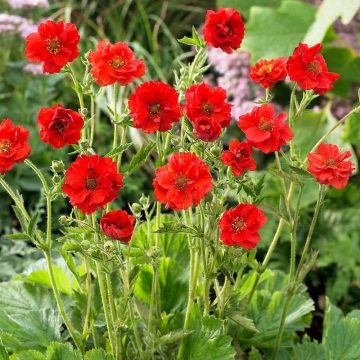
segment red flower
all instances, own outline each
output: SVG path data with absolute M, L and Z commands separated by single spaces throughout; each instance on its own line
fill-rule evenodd
M 251 80 L 257 83 L 260 83 L 263 88 L 270 88 L 274 87 L 275 83 L 282 80 L 286 77 L 287 73 L 286 68 L 286 57 L 280 57 L 280 58 L 268 60 L 260 60 L 253 66 L 255 67 L 250 66 L 250 72 L 249 76 Z
M 29 137 L 29 131 L 22 126 L 14 126 L 13 122 L 9 119 L 3 119 L 0 125 L 0 174 L 4 174 L 9 171 L 14 167 L 15 163 L 23 163 L 24 161 L 29 155 L 31 151 L 31 148 L 27 141 Z
M 317 53 L 324 47 L 320 44 L 317 44 L 311 47 L 305 44 L 299 43 L 298 47 L 294 49 L 293 55 L 288 58 L 287 65 L 287 69 L 290 79 L 297 82 L 300 88 L 307 90 L 313 90 L 320 95 L 324 94 L 333 88 L 332 82 L 333 82 L 339 79 L 339 74 L 328 71 L 326 63 L 322 55 Z
M 229 246 L 238 245 L 246 249 L 253 249 L 261 239 L 258 230 L 264 226 L 267 220 L 264 212 L 255 205 L 246 203 L 244 204 L 239 204 L 236 208 L 225 211 L 219 222 L 219 226 L 221 231 L 220 238 L 224 244 Z
M 107 236 L 113 239 L 122 241 L 123 242 L 128 243 L 132 236 L 134 229 L 134 224 L 135 218 L 131 215 L 129 215 L 126 211 L 120 210 L 114 210 L 105 214 L 100 221 L 100 227 L 102 232 Z
M 225 102 L 227 98 L 226 91 L 220 87 L 212 87 L 206 83 L 202 83 L 197 85 L 193 85 L 185 91 L 186 105 L 185 104 L 186 114 L 190 121 L 194 122 L 196 118 L 205 116 L 214 118 L 221 126 L 223 128 L 229 126 L 231 119 L 231 109 L 232 105 Z
M 252 112 L 243 115 L 239 117 L 238 126 L 244 132 L 250 146 L 256 147 L 265 153 L 273 152 L 280 150 L 280 147 L 286 144 L 286 141 L 290 141 L 294 135 L 287 124 L 285 122 L 288 116 L 284 113 L 281 113 L 274 117 L 274 106 L 271 104 L 264 104 L 259 107 L 253 108 Z
M 244 37 L 244 32 L 245 30 L 244 23 L 239 12 L 232 8 L 224 8 L 220 7 L 216 12 L 209 10 L 207 11 L 203 33 L 204 39 L 208 46 L 219 48 L 230 55 L 235 50 L 239 48 Z
M 119 190 L 123 187 L 122 182 L 123 178 L 122 174 L 117 172 L 117 164 L 111 158 L 101 157 L 97 155 L 80 155 L 69 167 L 65 174 L 65 178 L 62 187 L 62 191 L 69 196 L 71 205 L 78 207 L 84 214 L 92 214 L 99 208 L 103 209 L 105 205 L 114 200 L 118 195 Z
M 92 66 L 91 73 L 97 84 L 101 86 L 105 86 L 116 83 L 124 86 L 134 81 L 134 79 L 143 76 L 146 71 L 146 67 L 142 59 L 135 59 L 135 55 L 127 44 L 122 42 L 118 42 L 113 45 L 106 39 L 99 42 L 96 48 L 96 51 L 90 53 L 88 59 Z
M 201 140 L 205 142 L 213 142 L 219 138 L 221 131 L 221 127 L 220 125 L 214 118 L 210 117 L 203 117 L 196 118 L 193 123 L 194 125 L 194 135 Z
M 181 115 L 177 92 L 170 86 L 159 81 L 149 81 L 138 86 L 133 94 L 130 96 L 128 104 L 131 111 L 130 115 L 134 120 L 134 128 L 140 128 L 145 132 L 150 134 L 156 131 L 164 132 L 172 128 L 172 123 L 179 121 Z
M 240 142 L 236 140 L 231 140 L 229 147 L 229 151 L 224 151 L 220 156 L 220 160 L 226 165 L 230 166 L 233 174 L 236 176 L 241 176 L 247 170 L 256 170 L 256 163 L 251 157 L 252 153 L 252 149 L 247 142 Z
M 346 151 L 341 154 L 338 146 L 331 144 L 320 144 L 317 151 L 314 153 L 309 153 L 307 157 L 309 161 L 308 170 L 320 184 L 329 185 L 337 189 L 345 188 L 349 179 L 352 174 L 354 164 L 350 161 L 345 161 L 345 159 L 349 158 L 351 155 L 350 151 Z
M 48 20 L 38 25 L 38 32 L 29 34 L 26 39 L 26 44 L 25 54 L 27 59 L 32 62 L 43 62 L 43 73 L 58 73 L 66 64 L 75 60 L 79 54 L 79 48 L 77 47 L 80 37 L 76 25 L 62 21 L 57 23 L 52 20 Z
M 40 134 L 41 140 L 46 143 L 49 143 L 52 147 L 57 148 L 77 143 L 81 136 L 80 131 L 84 124 L 82 116 L 77 112 L 64 108 L 61 104 L 56 104 L 51 108 L 44 108 L 39 111 L 38 115 L 37 122 L 41 129 Z
M 186 153 L 175 153 L 169 160 L 169 164 L 156 169 L 156 176 L 153 181 L 153 185 L 155 189 L 154 193 L 156 200 L 162 203 L 174 210 L 183 210 L 188 209 L 193 203 L 196 207 L 199 203 L 213 187 L 212 180 L 208 166 L 199 158 L 193 153 L 188 152 Z

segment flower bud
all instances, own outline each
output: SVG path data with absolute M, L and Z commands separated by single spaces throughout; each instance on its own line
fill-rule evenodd
M 82 139 L 84 140 L 80 140 L 79 143 L 80 146 L 82 150 L 87 150 L 89 148 L 90 144 L 89 140 L 87 139 Z
M 221 155 L 222 149 L 222 148 L 215 144 L 214 143 L 214 147 L 213 145 L 210 150 L 211 154 L 212 154 L 217 157 L 219 157 L 220 153 Z
M 57 174 L 55 174 L 52 179 L 53 184 L 57 184 L 61 182 L 62 177 Z
M 181 142 L 181 138 L 178 136 L 172 136 L 171 139 L 171 144 L 175 146 L 178 146 Z
M 140 214 L 142 210 L 142 206 L 138 203 L 133 203 L 131 207 L 132 212 L 135 214 Z
M 86 250 L 87 250 L 89 249 L 91 245 L 89 241 L 87 240 L 83 240 L 81 243 L 81 247 Z
M 86 117 L 88 113 L 88 109 L 87 108 L 84 108 L 80 109 L 79 113 L 84 117 Z
M 65 215 L 61 215 L 63 216 L 60 216 L 58 220 L 59 220 L 60 224 L 65 225 L 67 221 L 67 217 Z
M 63 172 L 65 169 L 64 163 L 62 161 L 54 160 L 52 162 L 51 170 L 55 173 Z
M 106 242 L 105 242 L 104 246 L 104 250 L 107 252 L 112 252 L 114 248 L 114 245 L 112 241 L 108 241 Z
M 148 204 L 149 200 L 148 196 L 147 198 L 143 193 L 139 201 L 141 205 L 145 206 L 146 205 Z

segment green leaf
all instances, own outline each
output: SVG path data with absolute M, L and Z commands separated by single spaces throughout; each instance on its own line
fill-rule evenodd
M 354 310 L 349 313 L 348 313 L 346 317 L 348 318 L 352 318 L 357 319 L 360 321 L 360 310 L 358 309 L 356 309 Z
M 15 360 L 46 360 L 46 358 L 41 352 L 34 350 L 27 350 L 29 351 L 24 351 L 17 355 L 16 356 Z
M 243 17 L 248 18 L 251 7 L 255 6 L 260 7 L 275 7 L 275 8 L 280 6 L 283 0 L 218 0 L 216 1 L 217 7 L 223 7 L 234 8 L 240 12 Z
M 29 311 L 25 314 L 17 314 L 9 315 L 2 310 L 0 310 L 0 332 L 5 346 L 10 348 L 14 351 L 27 350 L 35 350 L 44 351 L 51 341 L 57 341 L 61 339 L 60 330 L 61 322 L 58 314 L 52 309 L 45 309 L 43 310 L 35 310 Z M 3 334 L 10 334 L 12 338 L 3 336 Z M 15 337 L 17 341 L 13 341 Z
M 252 55 L 252 63 L 262 59 L 268 59 L 291 55 L 294 49 L 303 39 L 309 27 L 313 23 L 315 16 L 315 8 L 302 2 L 289 0 L 283 2 L 281 6 L 277 9 L 264 7 L 251 7 L 250 12 L 250 18 L 246 26 L 246 35 L 241 45 L 242 49 L 250 51 Z
M 290 165 L 288 165 L 290 169 L 296 173 L 298 175 L 302 177 L 310 178 L 314 177 L 306 170 L 305 170 L 302 168 Z
M 3 360 L 9 360 L 9 356 L 1 340 L 1 337 L 0 340 L 0 359 Z M 26 360 L 33 360 L 31 359 L 23 359 Z
M 46 352 L 47 356 L 47 360 L 82 360 L 82 357 L 79 351 L 75 351 L 70 343 L 63 344 L 55 342 L 54 342 L 49 345 Z
M 189 336 L 192 332 L 193 331 L 183 330 L 174 330 L 176 331 L 171 331 L 171 332 L 161 337 L 154 342 L 154 350 L 158 347 L 163 345 L 166 344 L 167 344 L 180 340 L 185 337 Z
M 12 281 L 0 283 L 0 309 L 10 315 L 15 314 L 27 314 L 31 310 L 39 310 L 49 308 L 56 308 L 56 303 L 52 292 L 42 287 L 24 283 L 20 281 Z
M 303 42 L 307 44 L 312 45 L 322 42 L 329 27 L 334 23 L 337 18 L 341 16 L 343 24 L 348 24 L 358 11 L 360 7 L 360 0 L 344 0 L 340 1 L 336 0 L 324 0 L 318 9 L 316 16 L 315 22 L 311 26 L 307 32 L 304 38 Z
M 26 240 L 28 241 L 33 239 L 27 234 L 23 233 L 13 233 L 15 234 L 11 234 L 5 235 L 5 238 L 15 241 L 19 240 L 23 241 Z
M 190 356 L 189 360 L 234 360 L 235 352 L 231 345 L 232 338 L 226 335 L 222 335 L 222 321 L 212 316 L 208 316 L 202 318 L 201 322 L 202 326 L 197 338 L 192 344 L 191 356 Z
M 294 348 L 294 352 L 295 360 L 327 360 L 327 358 L 325 348 L 323 344 L 318 344 L 316 341 L 312 342 L 306 337 L 304 337 L 301 344 L 297 344 Z
M 346 119 L 344 132 L 342 136 L 342 140 L 358 146 L 360 146 L 360 113 L 356 113 L 351 115 L 350 116 L 347 120 Z
M 31 218 L 27 232 L 31 238 L 32 236 L 33 238 L 36 228 L 36 226 L 39 215 L 39 211 L 38 210 L 32 218 Z
M 360 325 L 360 321 L 357 319 L 344 318 L 329 329 L 328 334 L 326 341 L 326 345 L 331 356 L 330 359 L 335 360 L 353 360 L 360 359 L 360 348 L 359 343 Z
M 54 275 L 59 291 L 67 295 L 71 295 L 71 287 L 70 280 L 67 273 L 64 269 L 54 265 L 53 268 Z M 38 270 L 33 272 L 24 279 L 26 281 L 39 284 L 44 285 L 51 288 L 51 282 L 49 276 L 48 271 L 44 270 Z
M 183 38 L 179 39 L 178 38 L 178 42 L 188 45 L 193 45 L 198 46 L 200 45 L 199 42 L 192 38 L 191 38 L 184 36 Z
M 92 350 L 87 352 L 84 357 L 84 360 L 115 360 L 115 359 L 112 355 L 106 354 L 106 352 L 102 349 L 94 349 Z
M 232 320 L 246 329 L 256 332 L 259 332 L 255 326 L 253 320 L 245 317 L 241 315 L 240 314 L 238 311 L 233 311 L 225 310 L 225 315 L 229 317 Z
M 134 144 L 132 142 L 121 145 L 118 146 L 114 149 L 113 149 L 105 155 L 105 157 L 109 157 L 114 158 L 126 151 L 129 148 Z
M 341 309 L 332 304 L 331 303 L 328 297 L 326 297 L 325 302 L 325 315 L 324 319 L 323 328 L 322 343 L 325 344 L 326 340 L 329 330 L 343 318 L 343 315 Z
M 329 70 L 330 71 L 338 73 L 340 77 L 338 81 L 334 82 L 334 88 L 330 91 L 346 100 L 351 91 L 356 80 L 360 75 L 360 59 L 358 55 L 348 48 L 342 47 L 329 46 L 324 48 L 321 52 L 325 59 Z
M 24 231 L 26 231 L 28 226 L 28 222 L 26 218 L 23 215 L 21 211 L 17 206 L 13 205 L 12 206 L 12 207 L 14 211 L 16 216 L 20 223 L 23 230 Z
M 147 146 L 142 145 L 142 146 L 137 153 L 137 154 L 132 157 L 131 161 L 128 166 L 124 172 L 128 175 L 133 172 L 140 168 L 146 161 L 147 159 L 156 147 L 156 143 L 150 141 Z
M 187 270 L 182 269 L 172 258 L 161 258 L 161 261 L 159 269 L 160 293 L 162 294 L 161 299 L 161 309 L 168 313 L 172 313 L 179 309 L 183 309 L 186 304 L 188 283 Z M 150 303 L 150 299 L 152 284 L 153 270 L 151 266 L 146 264 L 142 267 L 136 280 L 134 292 L 137 297 L 148 304 Z

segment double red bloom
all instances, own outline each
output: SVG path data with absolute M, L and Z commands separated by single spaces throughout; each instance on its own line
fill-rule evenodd
M 80 131 L 84 124 L 83 118 L 79 113 L 69 109 L 65 109 L 61 104 L 56 104 L 51 108 L 44 108 L 39 111 L 38 115 L 37 122 L 41 129 L 40 134 L 41 140 L 46 143 L 49 143 L 52 147 L 57 148 L 77 143 L 81 136 Z
M 219 48 L 226 53 L 231 54 L 235 50 L 239 48 L 244 37 L 244 32 L 245 30 L 244 23 L 239 12 L 232 8 L 224 8 L 220 7 L 216 12 L 209 10 L 207 11 L 203 33 L 204 39 L 208 46 Z
M 131 215 L 129 215 L 126 211 L 120 210 L 114 210 L 107 213 L 101 218 L 100 223 L 100 227 L 102 232 L 107 236 L 113 239 L 121 241 L 127 244 L 131 239 L 134 229 L 134 224 L 135 218 Z
M 221 231 L 220 238 L 224 244 L 229 246 L 238 245 L 246 249 L 253 249 L 261 239 L 258 230 L 264 226 L 267 220 L 264 212 L 252 204 L 239 204 L 236 208 L 225 211 L 219 222 L 219 226 Z
M 293 55 L 289 57 L 287 64 L 287 69 L 290 79 L 298 83 L 299 87 L 305 90 L 313 90 L 320 95 L 324 94 L 333 88 L 332 82 L 333 82 L 339 79 L 339 74 L 328 71 L 326 63 L 322 55 L 317 53 L 324 47 L 320 44 L 317 44 L 311 47 L 305 44 L 299 43 L 299 46 L 294 49 Z
M 111 158 L 101 157 L 97 155 L 87 156 L 89 155 L 80 155 L 69 167 L 65 174 L 65 178 L 62 187 L 62 191 L 69 196 L 71 205 L 78 207 L 84 214 L 92 214 L 99 208 L 103 209 L 105 205 L 114 200 L 118 195 L 119 190 L 123 187 L 122 182 L 123 178 L 122 174 L 117 172 L 117 164 Z
M 294 134 L 286 123 L 287 116 L 285 113 L 281 113 L 274 117 L 274 106 L 271 104 L 264 104 L 259 107 L 255 107 L 252 112 L 239 116 L 238 127 L 244 132 L 250 146 L 256 147 L 265 153 L 273 152 L 280 150 L 280 147 L 284 145 L 293 138 Z
M 43 73 L 58 73 L 66 64 L 75 60 L 79 54 L 79 49 L 77 45 L 80 39 L 78 31 L 74 24 L 61 21 L 57 23 L 51 20 L 47 20 L 39 25 L 37 33 L 32 33 L 27 36 L 25 54 L 27 59 L 32 62 L 43 62 Z
M 181 115 L 177 92 L 169 85 L 159 81 L 149 81 L 138 86 L 133 94 L 130 96 L 128 104 L 130 111 L 130 116 L 134 119 L 134 128 L 140 128 L 145 132 L 150 134 L 156 131 L 164 132 L 172 128 L 172 123 L 179 121 Z
M 317 151 L 313 153 L 309 153 L 307 157 L 309 161 L 308 170 L 320 184 L 329 185 L 337 189 L 343 188 L 347 185 L 349 178 L 352 174 L 354 164 L 350 161 L 345 161 L 345 159 L 349 158 L 351 155 L 350 151 L 340 152 L 338 146 L 331 144 L 320 144 Z
M 193 123 L 194 127 L 194 135 L 201 140 L 205 142 L 213 142 L 219 138 L 221 132 L 221 128 L 220 124 L 214 119 L 215 118 L 202 116 L 203 117 L 196 118 Z
M 143 76 L 146 71 L 146 67 L 142 59 L 135 59 L 135 56 L 133 52 L 127 44 L 122 42 L 115 43 L 114 45 L 105 39 L 99 42 L 96 47 L 96 51 L 90 53 L 88 59 L 88 60 L 92 66 L 91 73 L 97 84 L 101 86 L 105 86 L 116 83 L 122 85 L 126 85 L 134 81 L 134 79 Z
M 226 91 L 220 87 L 212 87 L 206 83 L 202 83 L 197 85 L 193 85 L 186 90 L 185 94 L 186 104 L 185 106 L 186 114 L 190 121 L 193 122 L 200 117 L 212 117 L 219 123 L 222 128 L 226 127 L 230 124 L 231 118 L 231 110 L 232 104 L 226 103 L 227 95 Z
M 229 151 L 224 151 L 220 156 L 220 160 L 226 165 L 230 166 L 233 174 L 236 176 L 241 176 L 247 170 L 256 170 L 256 163 L 251 157 L 252 153 L 252 149 L 247 142 L 240 142 L 234 139 L 230 141 L 229 147 Z
M 153 183 L 155 189 L 154 193 L 156 200 L 164 204 L 174 210 L 186 210 L 192 205 L 197 206 L 200 202 L 213 187 L 212 178 L 208 166 L 199 158 L 193 153 L 188 152 L 186 153 L 175 153 L 169 160 L 169 164 L 156 169 L 156 176 Z
M 23 163 L 24 161 L 29 155 L 31 151 L 31 148 L 27 141 L 29 137 L 29 131 L 22 126 L 14 126 L 13 122 L 9 119 L 3 119 L 0 125 L 0 174 L 4 174 L 9 171 L 14 167 L 15 163 Z
M 279 81 L 284 80 L 287 74 L 286 67 L 286 61 L 287 61 L 285 57 L 280 57 L 280 58 L 268 60 L 260 60 L 253 66 L 255 67 L 250 66 L 250 71 L 249 76 L 251 80 L 257 83 L 260 83 L 263 88 L 270 88 L 274 87 L 275 83 Z

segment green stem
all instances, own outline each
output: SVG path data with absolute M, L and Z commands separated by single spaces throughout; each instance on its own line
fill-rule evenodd
M 106 288 L 102 272 L 102 270 L 99 263 L 97 261 L 96 264 L 97 275 L 100 291 L 105 317 L 106 322 L 108 331 L 108 335 L 112 354 L 115 354 L 115 350 L 114 337 L 113 330 L 111 322 L 110 314 L 107 300 L 106 295 Z
M 87 305 L 86 314 L 84 322 L 83 331 L 83 336 L 85 336 L 88 330 L 88 324 L 90 316 L 91 306 L 91 297 L 92 293 L 91 288 L 91 275 L 89 266 L 88 261 L 88 259 L 85 255 L 85 265 L 87 276 L 86 284 L 87 296 Z
M 205 229 L 205 218 L 203 208 L 203 200 L 202 200 L 199 206 L 200 212 L 200 227 L 203 231 L 203 235 L 201 241 L 201 251 L 203 267 L 204 277 L 205 277 L 204 290 L 203 296 L 204 302 L 204 316 L 208 316 L 210 311 L 209 296 L 209 286 L 210 284 L 208 278 L 207 259 L 206 250 Z
M 117 83 L 115 83 L 114 86 L 114 109 L 113 107 L 114 118 L 113 123 L 114 121 L 114 132 L 113 145 L 113 149 L 115 149 L 117 145 L 118 134 L 117 115 L 117 106 L 118 88 Z
M 95 129 L 95 100 L 94 95 L 91 95 L 90 112 L 90 147 L 94 146 L 93 145 Z M 93 91 L 93 86 L 91 86 L 91 90 Z
M 39 178 L 42 183 L 45 192 L 47 203 L 47 225 L 46 238 L 47 246 L 50 250 L 52 243 L 52 238 L 51 240 L 52 230 L 52 210 L 51 197 L 48 185 L 43 175 L 40 171 L 32 162 L 27 159 L 26 158 L 25 162 L 36 174 Z
M 70 334 L 74 342 L 79 350 L 83 353 L 83 347 L 79 338 L 75 330 L 69 320 L 65 311 L 61 297 L 58 289 L 53 270 L 53 267 L 51 259 L 50 249 L 48 249 L 43 251 L 44 254 L 47 262 L 48 270 L 50 281 L 56 301 L 59 311 Z
M 271 359 L 272 360 L 276 360 L 277 358 L 278 351 L 279 351 L 282 338 L 283 331 L 285 326 L 285 322 L 287 314 L 288 309 L 291 301 L 291 296 L 288 296 L 286 299 L 284 307 L 282 314 L 279 330 L 277 336 L 276 341 Z
M 323 185 L 319 185 L 319 191 L 317 201 L 315 208 L 315 210 L 310 227 L 308 233 L 303 251 L 297 270 L 296 274 L 295 279 L 298 279 L 301 269 L 305 261 L 310 244 L 310 243 L 312 236 L 318 217 L 321 207 L 323 196 L 325 190 L 325 186 Z

